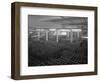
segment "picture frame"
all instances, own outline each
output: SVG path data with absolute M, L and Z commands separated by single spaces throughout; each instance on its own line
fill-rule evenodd
M 16 80 L 31 79 L 46 78 L 63 77 L 76 76 L 93 75 L 97 75 L 97 7 L 87 6 L 68 5 L 54 4 L 33 3 L 21 2 L 15 2 L 11 4 L 11 78 Z M 80 38 L 73 38 L 81 35 L 85 35 L 86 36 L 85 40 L 87 40 L 86 44 L 88 45 L 84 47 L 82 41 L 84 42 L 83 38 L 82 37 L 84 36 L 81 36 L 81 40 Z M 75 58 L 71 57 L 74 55 L 72 54 L 78 55 L 78 58 L 74 61 L 72 62 L 72 58 L 75 59 L 76 57 Z M 69 47 L 63 46 L 63 49 L 61 45 L 65 43 L 66 41 L 67 45 L 72 46 L 71 48 Z M 65 39 L 68 35 L 69 32 L 69 39 L 65 40 Z M 30 37 L 35 37 L 36 38 L 30 40 L 29 36 Z M 40 44 L 37 40 L 38 39 L 40 41 L 44 42 Z M 56 47 L 52 47 L 51 44 L 54 45 L 55 43 Z M 66 56 L 69 52 L 71 56 Z M 65 61 L 62 63 L 57 63 L 61 61 Z M 30 55 L 31 53 L 31 47 L 32 49 L 32 55 Z M 57 50 L 62 50 L 60 49 L 64 50 L 63 52 Z M 41 33 L 40 36 L 36 34 Z M 68 51 L 66 51 L 66 49 L 71 49 Z M 66 57 L 65 59 L 61 59 L 62 56 L 62 58 Z M 78 34 L 80 30 L 81 34 Z M 81 47 L 77 46 L 81 44 Z M 69 51 L 72 49 L 74 49 L 73 51 Z M 55 56 L 55 51 L 57 52 Z M 61 53 L 65 53 L 65 55 L 63 54 Z M 79 51 L 76 50 L 79 49 Z M 32 41 L 35 40 L 37 41 Z M 44 53 L 43 51 L 44 48 Z M 72 52 L 74 53 L 70 53 L 71 52 Z M 59 59 L 58 57 L 59 54 Z M 37 58 L 38 60 L 35 59 Z

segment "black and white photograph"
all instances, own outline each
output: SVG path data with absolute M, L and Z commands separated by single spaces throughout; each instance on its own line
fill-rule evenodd
M 98 33 L 97 26 L 97 7 L 91 6 L 66 5 L 58 4 L 51 4 L 35 3 L 19 2 L 16 2 L 12 3 L 12 13 L 11 11 L 12 16 L 11 23 L 12 21 L 11 32 L 11 41 L 12 46 L 11 57 L 11 75 L 12 79 L 20 80 L 25 79 L 33 79 L 46 78 L 63 77 L 76 76 L 93 75 L 97 75 L 97 44 L 97 31 Z
M 73 65 L 84 64 L 88 64 L 88 18 L 86 17 L 67 16 L 61 16 L 37 15 L 28 15 L 28 66 L 44 66 L 61 65 Z

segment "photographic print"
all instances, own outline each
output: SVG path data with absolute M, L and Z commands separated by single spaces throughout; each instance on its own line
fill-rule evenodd
M 83 64 L 87 64 L 88 62 L 87 58 L 88 56 L 88 42 L 87 44 L 88 38 L 88 18 L 86 17 L 78 17 L 60 16 L 55 16 L 37 15 L 28 15 L 28 66 L 39 66 L 56 65 L 64 65 Z
M 63 77 L 76 76 L 93 75 L 97 75 L 97 24 L 97 7 L 87 6 L 67 5 L 55 4 L 31 3 L 19 2 L 15 2 L 11 4 L 11 55 L 11 78 L 16 80 L 31 79 L 46 78 Z

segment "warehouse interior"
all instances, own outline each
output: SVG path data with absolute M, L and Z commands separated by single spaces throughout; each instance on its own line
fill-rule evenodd
M 56 16 L 38 15 L 29 15 L 28 18 L 28 55 L 29 53 L 28 61 L 28 65 L 31 66 L 37 66 L 54 65 L 63 65 L 80 64 L 85 64 L 89 63 L 87 62 L 88 52 L 87 53 L 88 45 L 88 28 L 87 30 L 88 24 L 88 18 L 86 17 L 80 17 L 62 16 Z

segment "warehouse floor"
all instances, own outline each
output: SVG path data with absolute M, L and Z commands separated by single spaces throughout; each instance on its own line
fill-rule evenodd
M 53 41 L 36 41 L 31 39 L 31 40 L 28 41 L 28 66 L 41 66 L 56 65 L 70 65 L 75 64 L 73 65 L 77 64 L 75 65 L 80 64 L 85 64 L 89 63 L 87 62 L 88 60 L 87 61 L 88 57 L 87 50 L 88 48 L 87 43 L 87 39 L 80 41 L 72 42 L 72 43 L 68 41 L 59 42 Z

